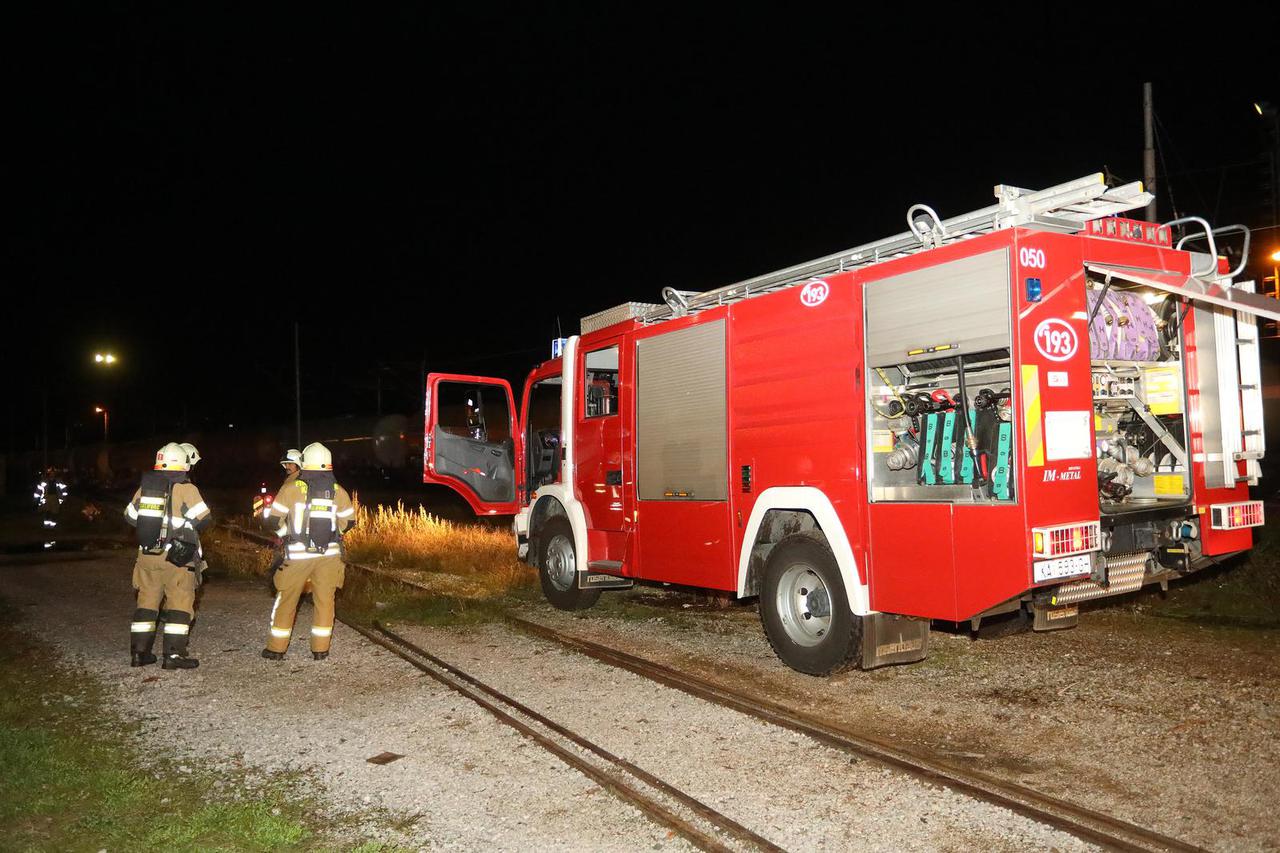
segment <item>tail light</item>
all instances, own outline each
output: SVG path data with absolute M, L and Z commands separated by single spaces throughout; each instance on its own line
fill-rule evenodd
M 1210 509 L 1212 529 L 1221 530 L 1229 530 L 1262 526 L 1264 522 L 1263 502 L 1259 501 L 1245 501 L 1236 503 L 1211 505 Z
M 1037 527 L 1032 530 L 1034 557 L 1038 559 L 1066 556 L 1100 550 L 1100 523 L 1095 521 L 1048 527 Z

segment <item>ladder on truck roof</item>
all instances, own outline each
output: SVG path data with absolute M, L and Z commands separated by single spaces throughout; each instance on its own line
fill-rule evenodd
M 667 305 L 654 305 L 630 315 L 644 323 L 657 322 L 797 285 L 813 278 L 863 267 L 1007 228 L 1024 225 L 1069 234 L 1080 230 L 1091 220 L 1146 206 L 1152 198 L 1139 181 L 1108 189 L 1102 172 L 1038 191 L 1004 185 L 994 187 L 997 204 L 944 220 L 929 206 L 916 203 L 907 211 L 908 232 L 705 292 L 688 294 L 666 287 L 662 293 Z

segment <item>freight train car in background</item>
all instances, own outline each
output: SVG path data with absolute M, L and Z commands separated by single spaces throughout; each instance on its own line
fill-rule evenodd
M 133 489 L 141 472 L 152 467 L 158 442 L 173 440 L 191 442 L 200 449 L 202 460 L 195 476 L 201 485 L 245 489 L 247 506 L 249 488 L 266 479 L 273 487 L 279 483 L 279 461 L 284 450 L 295 443 L 293 427 L 275 426 L 208 432 L 185 432 L 159 438 L 93 444 L 48 451 L 49 463 L 65 470 L 78 488 L 89 487 L 104 490 Z M 414 415 L 392 414 L 381 416 L 352 416 L 313 420 L 303 423 L 306 441 L 323 441 L 333 452 L 335 465 L 344 474 L 344 482 L 365 486 L 415 486 L 421 459 L 421 434 L 408 426 L 418 419 Z M 43 466 L 43 455 L 38 450 L 9 457 L 10 490 L 26 491 Z
M 922 204 L 910 208 L 904 234 L 705 293 L 663 292 L 665 305 L 629 303 L 583 319 L 580 334 L 527 378 L 519 416 L 509 383 L 495 378 L 438 374 L 427 379 L 423 480 L 456 488 L 479 514 L 512 514 L 519 553 L 538 568 L 546 598 L 564 610 L 588 607 L 606 590 L 646 579 L 759 597 L 764 632 L 784 663 L 812 674 L 920 660 L 927 652 L 929 619 L 965 622 L 1019 610 L 1039 631 L 1073 626 L 1080 602 L 1170 581 L 1252 546 L 1252 528 L 1263 523 L 1262 503 L 1248 499 L 1264 452 L 1256 315 L 1280 320 L 1280 302 L 1257 295 L 1219 260 L 1215 241 L 1240 227 L 1213 230 L 1199 218 L 1157 225 L 1117 217 L 1150 201 L 1139 183 L 1109 189 L 1096 174 L 1039 192 L 998 185 L 995 205 L 944 221 Z

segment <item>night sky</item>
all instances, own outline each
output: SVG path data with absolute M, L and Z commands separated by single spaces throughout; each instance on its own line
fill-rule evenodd
M 10 450 L 37 446 L 43 392 L 55 434 L 97 439 L 93 404 L 110 405 L 114 435 L 287 422 L 293 413 L 292 321 L 301 323 L 304 417 L 373 412 L 381 372 L 384 412 L 418 409 L 421 368 L 494 374 L 515 380 L 547 355 L 558 324 L 571 335 L 580 316 L 628 300 L 655 301 L 662 286 L 702 290 L 904 230 L 906 207 L 925 201 L 945 217 L 989 204 L 997 182 L 1038 188 L 1105 169 L 1121 180 L 1141 179 L 1141 82 L 1153 78 L 1162 152 L 1161 218 L 1193 212 L 1220 224 L 1273 225 L 1260 162 L 1268 137 L 1252 101 L 1280 102 L 1277 77 L 1147 73 L 1134 52 L 1144 36 L 1036 17 L 967 34 L 948 26 L 824 19 L 789 24 L 777 8 L 731 14 L 532 4 L 523 9 L 476 3 L 335 14 L 318 7 L 90 4 L 31 24 L 26 48 L 10 58 L 10 82 L 20 90 L 7 134 L 22 151 L 9 160 L 11 227 L 4 330 L 9 410 L 3 439 Z M 106 347 L 122 358 L 112 374 L 94 368 L 91 353 Z M 1280 243 L 1274 228 L 1257 235 L 1264 244 Z

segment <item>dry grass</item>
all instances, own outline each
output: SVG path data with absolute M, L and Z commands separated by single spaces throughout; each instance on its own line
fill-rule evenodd
M 457 598 L 470 599 L 499 597 L 532 583 L 536 576 L 532 570 L 517 559 L 514 538 L 509 531 L 474 525 L 452 523 L 435 517 L 421 508 L 407 510 L 401 502 L 395 508 L 381 507 L 370 509 L 357 503 L 357 525 L 343 537 L 348 560 L 395 570 L 396 574 L 426 589 Z
M 255 543 L 230 534 L 221 529 L 212 534 L 203 537 L 204 554 L 212 573 L 223 573 L 242 578 L 266 578 L 273 555 L 271 550 Z

